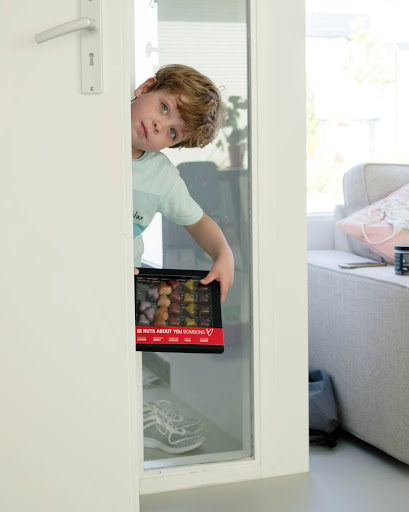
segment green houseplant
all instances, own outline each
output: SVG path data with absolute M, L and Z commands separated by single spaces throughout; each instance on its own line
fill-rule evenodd
M 230 166 L 233 168 L 243 168 L 243 159 L 246 147 L 246 143 L 248 135 L 248 125 L 240 126 L 240 111 L 248 109 L 248 100 L 239 96 L 235 96 L 233 95 L 228 98 L 226 121 L 223 130 L 223 135 L 228 147 L 230 158 Z M 223 140 L 218 140 L 217 147 L 224 149 L 224 145 Z

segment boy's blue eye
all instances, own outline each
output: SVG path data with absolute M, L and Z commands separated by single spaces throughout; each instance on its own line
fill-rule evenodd
M 172 128 L 170 128 L 170 134 L 172 138 L 176 138 L 176 131 Z
M 162 103 L 162 107 L 161 107 L 163 112 L 166 113 L 168 113 L 168 108 L 166 104 Z

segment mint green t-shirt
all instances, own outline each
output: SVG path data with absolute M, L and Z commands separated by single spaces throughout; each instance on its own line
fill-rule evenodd
M 148 226 L 157 212 L 161 213 L 172 222 L 182 225 L 190 225 L 200 220 L 203 214 L 203 210 L 191 197 L 184 182 L 180 176 L 177 169 L 162 152 L 145 152 L 140 159 L 132 159 L 133 203 L 134 267 L 140 266 L 144 247 L 141 234 Z

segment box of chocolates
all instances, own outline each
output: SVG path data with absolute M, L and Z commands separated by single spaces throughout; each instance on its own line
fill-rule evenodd
M 220 287 L 219 282 L 214 281 L 208 285 L 203 285 L 199 282 L 207 275 L 209 271 L 190 271 L 142 268 L 135 277 L 135 311 L 136 351 L 219 353 L 224 351 L 223 333 L 221 320 Z

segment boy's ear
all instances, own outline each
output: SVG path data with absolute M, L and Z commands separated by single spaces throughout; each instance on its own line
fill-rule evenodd
M 134 93 L 136 98 L 140 96 L 142 94 L 146 93 L 149 88 L 157 81 L 157 78 L 155 77 L 150 77 L 137 88 Z

